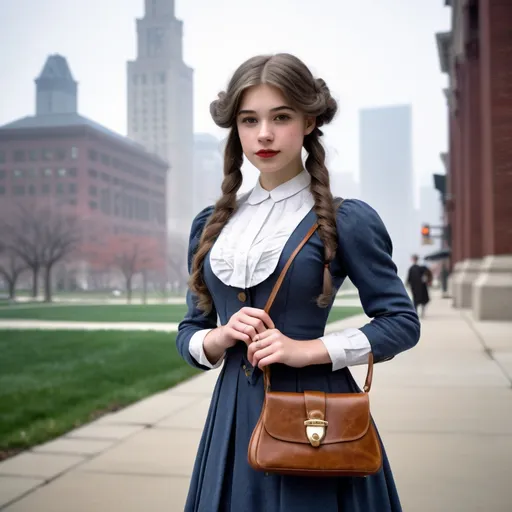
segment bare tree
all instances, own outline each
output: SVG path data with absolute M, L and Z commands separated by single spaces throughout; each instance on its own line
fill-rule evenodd
M 33 296 L 38 297 L 38 287 L 39 271 L 44 270 L 44 298 L 48 303 L 52 298 L 52 286 L 51 275 L 55 264 L 71 254 L 76 247 L 80 240 L 79 224 L 75 216 L 68 215 L 60 210 L 54 211 L 48 208 L 39 210 L 31 210 L 21 205 L 18 214 L 13 222 L 4 224 L 3 229 L 8 235 L 8 249 L 22 261 L 26 267 L 31 269 L 33 273 Z
M 124 276 L 127 296 L 127 302 L 130 303 L 132 298 L 133 282 L 134 276 L 140 272 L 145 263 L 145 259 L 139 246 L 136 242 L 132 244 L 125 244 L 122 251 L 114 257 L 114 263 L 119 269 Z
M 4 247 L 9 251 L 17 256 L 32 272 L 32 297 L 37 298 L 39 290 L 39 275 L 42 264 L 42 240 L 39 223 L 34 222 L 35 215 L 34 212 L 20 204 L 18 211 L 14 216 L 11 221 L 2 223 L 2 228 Z
M 8 288 L 9 300 L 15 300 L 16 296 L 16 285 L 20 276 L 27 268 L 26 264 L 15 254 L 7 244 L 5 238 L 6 234 L 2 232 L 2 241 L 0 241 L 0 275 L 7 284 Z
M 80 232 L 80 227 L 76 216 L 67 215 L 46 210 L 38 215 L 37 222 L 43 225 L 38 229 L 42 232 L 43 245 L 42 246 L 42 264 L 44 271 L 45 302 L 50 302 L 52 299 L 52 271 L 56 263 L 61 261 L 75 251 L 81 239 Z
M 186 245 L 180 240 L 176 238 L 169 240 L 168 260 L 169 278 L 172 282 L 177 284 L 179 291 L 186 289 L 188 277 L 187 262 L 187 254 Z

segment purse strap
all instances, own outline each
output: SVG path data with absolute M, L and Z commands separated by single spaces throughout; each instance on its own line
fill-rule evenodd
M 316 231 L 318 227 L 318 223 L 315 223 L 308 232 L 290 256 L 287 262 L 281 272 L 270 294 L 264 309 L 267 314 L 269 314 L 274 301 L 283 282 L 287 272 L 293 261 L 302 248 Z M 373 377 L 373 354 L 370 352 L 368 359 L 368 368 L 365 382 L 363 390 L 366 394 L 370 391 Z M 264 388 L 265 392 L 270 391 L 270 367 L 266 366 L 263 371 L 264 375 Z

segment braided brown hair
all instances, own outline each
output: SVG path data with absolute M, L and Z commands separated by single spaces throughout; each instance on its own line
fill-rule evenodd
M 303 145 L 308 154 L 305 164 L 306 169 L 311 176 L 311 191 L 315 202 L 314 209 L 318 219 L 318 234 L 324 244 L 325 252 L 325 264 L 323 290 L 317 301 L 319 306 L 326 307 L 332 299 L 332 281 L 328 266 L 335 256 L 337 245 L 337 238 L 335 212 L 328 171 L 325 165 L 325 151 L 320 139 L 323 133 L 319 128 L 332 120 L 337 110 L 337 104 L 323 79 L 315 79 L 305 64 L 295 56 L 288 54 L 278 54 L 273 56 L 256 56 L 243 63 L 235 72 L 228 85 L 227 91 L 220 93 L 218 99 L 211 103 L 210 112 L 214 121 L 218 126 L 230 129 L 224 153 L 224 179 L 222 185 L 222 197 L 218 200 L 201 236 L 192 265 L 192 270 L 189 283 L 191 291 L 198 296 L 198 308 L 209 313 L 212 307 L 212 299 L 204 281 L 203 268 L 205 258 L 222 230 L 237 208 L 237 193 L 242 183 L 242 173 L 243 153 L 236 123 L 237 115 L 244 91 L 255 85 L 266 84 L 277 87 L 292 104 L 305 115 L 314 117 L 316 121 L 315 129 L 304 138 Z

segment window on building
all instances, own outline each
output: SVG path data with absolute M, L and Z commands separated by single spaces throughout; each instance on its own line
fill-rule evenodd
M 76 177 L 77 175 L 77 168 L 70 168 L 66 170 L 68 171 L 67 172 L 70 177 Z
M 140 75 L 142 85 L 146 85 L 146 76 L 144 73 Z
M 29 195 L 33 196 L 36 195 L 36 186 L 32 184 L 28 186 L 29 194 Z
M 0 171 L 0 179 L 4 179 L 6 175 L 6 170 L 2 169 Z
M 12 174 L 14 178 L 21 178 L 23 175 L 23 170 L 19 169 L 14 169 Z
M 110 215 L 111 211 L 111 208 L 110 193 L 108 189 L 103 189 L 101 192 L 100 203 L 102 212 L 107 215 Z
M 160 83 L 163 84 L 166 82 L 166 74 L 165 72 L 161 72 L 160 75 Z
M 43 184 L 42 187 L 42 194 L 45 195 L 49 195 L 50 193 L 50 185 L 48 184 Z
M 74 146 L 72 147 L 71 148 L 71 159 L 76 160 L 78 157 L 78 147 Z
M 96 210 L 98 207 L 98 205 L 96 201 L 89 201 L 89 206 L 91 210 Z
M 120 193 L 116 193 L 114 197 L 114 203 L 113 201 L 114 210 L 114 214 L 115 216 L 119 216 L 121 213 L 121 201 L 122 201 Z
M 111 179 L 109 175 L 103 172 L 102 171 L 101 176 L 102 180 L 105 182 L 110 183 L 110 179 Z
M 29 160 L 32 161 L 37 161 L 39 158 L 39 151 L 37 150 L 29 150 Z
M 26 158 L 25 151 L 23 150 L 15 150 L 13 154 L 13 160 L 16 162 L 24 162 Z
M 64 184 L 62 183 L 57 183 L 56 187 L 56 191 L 57 195 L 63 195 L 64 193 Z
M 77 205 L 77 201 L 76 198 L 71 198 L 68 200 L 68 204 L 71 205 Z
M 25 187 L 20 185 L 18 185 L 13 187 L 13 195 L 16 196 L 24 196 L 25 194 Z
M 98 176 L 98 171 L 94 169 L 90 169 L 89 168 L 88 173 L 91 178 L 97 178 Z
M 0 151 L 0 163 L 5 163 L 6 161 L 6 156 L 5 151 Z
M 106 154 L 102 154 L 101 156 L 101 160 L 104 165 L 110 165 L 111 161 L 110 156 Z
M 96 150 L 90 149 L 88 152 L 88 156 L 90 160 L 95 161 L 97 161 L 98 157 L 98 154 Z
M 97 196 L 97 187 L 92 185 L 89 188 L 89 194 L 92 196 Z
M 45 161 L 52 161 L 53 159 L 53 151 L 49 149 L 43 149 L 42 152 L 42 160 Z
M 133 85 L 138 85 L 138 76 L 137 74 L 133 74 L 132 81 L 133 79 Z
M 66 159 L 66 150 L 64 149 L 57 149 L 55 152 L 55 156 L 56 160 L 61 161 Z
M 57 170 L 57 172 L 58 176 L 63 177 L 65 177 L 67 174 L 67 170 L 65 168 L 61 168 Z
M 77 192 L 77 187 L 76 183 L 69 183 L 68 188 L 70 194 L 76 194 Z
M 26 170 L 26 173 L 27 177 L 34 178 L 37 176 L 37 170 L 33 168 L 30 168 Z
M 52 176 L 53 174 L 53 169 L 49 168 L 47 168 L 43 170 L 43 175 L 46 176 Z

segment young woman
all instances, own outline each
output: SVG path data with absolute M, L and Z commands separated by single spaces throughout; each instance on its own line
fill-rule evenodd
M 218 126 L 230 129 L 225 150 L 222 196 L 216 204 L 199 213 L 192 224 L 189 248 L 190 290 L 187 297 L 188 313 L 180 324 L 176 344 L 184 360 L 203 371 L 224 364 L 217 380 L 195 464 L 185 510 L 189 512 L 299 512 L 304 511 L 385 512 L 402 510 L 386 455 L 381 471 L 367 478 L 310 478 L 268 474 L 251 469 L 246 458 L 249 441 L 260 414 L 264 395 L 262 369 L 272 364 L 272 390 L 300 392 L 307 390 L 338 392 L 360 392 L 347 367 L 367 362 L 370 351 L 376 361 L 390 358 L 418 343 L 419 320 L 391 259 L 392 243 L 378 214 L 361 200 L 346 200 L 337 207 L 330 190 L 320 127 L 332 120 L 338 107 L 323 79 L 316 79 L 300 60 L 289 54 L 253 57 L 238 67 L 227 88 L 211 105 L 211 115 Z M 365 312 L 373 320 L 366 325 L 323 336 L 334 295 L 347 275 L 358 289 Z M 268 316 L 262 309 L 287 259 L 316 221 L 320 227 L 298 254 L 286 276 Z M 260 172 L 259 180 L 250 192 L 236 197 L 243 180 L 241 170 L 244 155 Z M 308 153 L 303 165 L 302 148 Z

